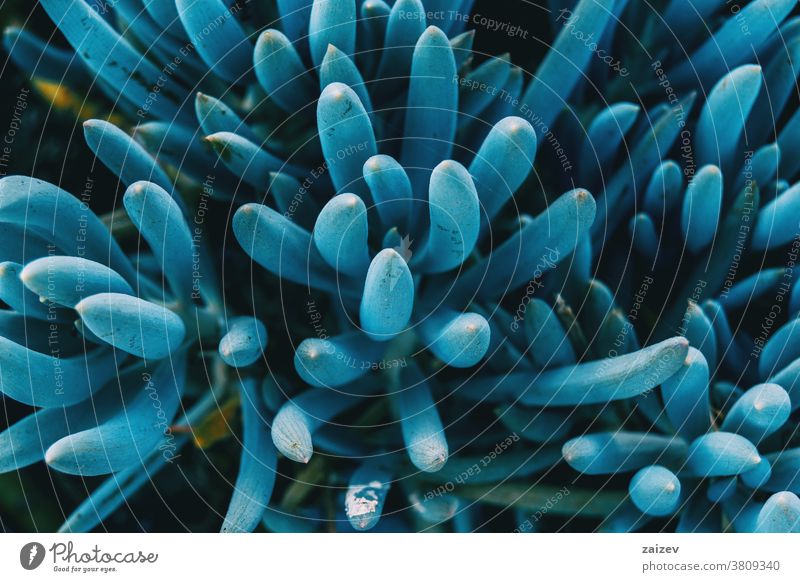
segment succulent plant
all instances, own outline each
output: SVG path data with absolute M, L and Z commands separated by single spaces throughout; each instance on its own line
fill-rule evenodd
M 488 26 L 467 0 L 280 0 L 266 8 L 211 0 L 122 0 L 106 7 L 79 0 L 39 0 L 71 47 L 58 49 L 21 28 L 5 31 L 10 57 L 38 83 L 74 96 L 94 91 L 109 110 L 84 122 L 85 142 L 124 187 L 123 207 L 99 219 L 85 199 L 31 177 L 0 178 L 0 300 L 0 391 L 35 410 L 0 435 L 0 471 L 13 471 L 43 460 L 56 471 L 83 477 L 111 474 L 64 522 L 63 531 L 87 531 L 101 523 L 189 446 L 204 446 L 215 426 L 233 424 L 242 457 L 222 531 L 425 530 L 799 531 L 800 447 L 796 432 L 800 399 L 800 285 L 793 278 L 800 243 L 799 110 L 792 98 L 800 63 L 800 20 L 792 16 L 795 0 L 753 0 L 734 13 L 721 1 L 664 1 L 660 11 L 624 0 L 549 1 L 552 46 L 530 72 L 512 64 L 510 57 L 475 54 L 469 25 Z

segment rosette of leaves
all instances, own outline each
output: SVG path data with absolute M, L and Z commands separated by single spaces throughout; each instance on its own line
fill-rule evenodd
M 789 0 L 752 0 L 734 16 L 723 2 L 665 1 L 660 12 L 623 0 L 549 2 L 553 45 L 528 74 L 504 56 L 479 59 L 471 51 L 474 34 L 464 31 L 472 1 L 278 1 L 274 15 L 217 0 L 121 1 L 110 10 L 96 10 L 82 0 L 41 1 L 75 52 L 54 48 L 20 29 L 6 33 L 12 56 L 35 76 L 81 93 L 88 78 L 116 105 L 130 131 L 97 119 L 85 123 L 88 146 L 126 185 L 125 211 L 147 247 L 126 250 L 78 200 L 51 185 L 16 176 L 0 180 L 0 217 L 8 242 L 1 287 L 9 318 L 2 355 L 3 392 L 40 409 L 2 434 L 4 471 L 43 459 L 55 469 L 81 475 L 115 473 L 66 521 L 65 530 L 90 530 L 166 463 L 164 425 L 190 431 L 211 414 L 219 395 L 239 388 L 242 413 L 242 460 L 223 530 L 306 531 L 348 522 L 355 530 L 488 529 L 562 529 L 714 531 L 798 531 L 800 511 L 796 425 L 800 293 L 791 273 L 798 245 L 796 73 L 799 27 Z M 205 245 L 197 258 L 194 225 L 199 190 L 210 181 L 240 250 L 229 255 Z M 66 355 L 49 353 L 46 330 L 52 312 L 57 329 L 79 331 Z M 214 358 L 217 379 L 204 389 L 184 370 L 188 360 Z M 624 75 L 608 66 L 608 54 L 630 55 Z M 159 394 L 165 424 L 151 424 L 153 390 Z M 221 290 L 211 267 L 239 276 Z

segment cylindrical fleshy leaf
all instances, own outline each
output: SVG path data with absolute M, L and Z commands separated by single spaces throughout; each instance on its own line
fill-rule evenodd
M 148 244 L 175 296 L 181 301 L 189 303 L 196 292 L 195 272 L 200 270 L 195 266 L 193 256 L 197 251 L 188 225 L 177 203 L 159 185 L 149 182 L 141 181 L 133 184 L 127 189 L 123 201 L 129 217 Z
M 609 474 L 632 471 L 656 463 L 663 465 L 680 467 L 686 455 L 687 447 L 686 443 L 681 437 L 670 437 L 653 434 L 626 432 L 619 431 L 611 433 L 599 433 L 583 435 L 567 441 L 562 448 L 563 459 L 574 469 L 590 475 Z
M 368 159 L 363 168 L 363 175 L 371 193 L 373 202 L 383 225 L 390 228 L 395 227 L 405 230 L 409 217 L 413 195 L 410 181 L 404 169 L 394 158 L 386 155 L 377 155 Z
M 310 385 L 317 387 L 336 387 L 345 385 L 362 376 L 369 371 L 381 354 L 383 347 L 358 333 L 350 333 L 327 339 L 312 338 L 304 340 L 297 348 L 294 359 L 295 368 L 302 379 Z
M 712 432 L 697 438 L 690 446 L 687 461 L 688 467 L 693 474 L 700 477 L 719 477 L 737 475 L 755 468 L 761 462 L 761 457 L 753 444 L 745 438 L 737 434 L 726 432 Z
M 178 354 L 177 358 L 161 362 L 151 374 L 146 372 L 131 381 L 143 382 L 143 387 L 128 401 L 123 403 L 122 409 L 98 426 L 64 437 L 48 448 L 45 459 L 48 465 L 56 470 L 76 475 L 89 476 L 116 472 L 140 463 L 159 445 L 168 445 L 175 438 L 170 429 L 172 420 L 178 410 L 183 392 L 186 369 L 185 354 Z
M 441 360 L 447 365 L 460 368 L 464 368 L 474 366 L 483 358 L 489 348 L 490 334 L 490 327 L 485 318 L 476 313 L 461 313 L 444 308 L 429 316 L 420 323 L 420 332 L 429 349 Z
M 220 341 L 218 349 L 220 356 L 225 363 L 233 367 L 242 367 L 250 365 L 257 361 L 267 346 L 268 337 L 266 328 L 263 323 L 254 317 L 244 316 L 235 318 L 228 323 L 227 332 Z
M 752 469 L 742 473 L 738 476 L 743 484 L 754 489 L 759 489 L 768 483 L 772 475 L 772 467 L 770 462 L 767 458 L 762 456 L 759 465 Z
M 239 24 L 234 12 L 221 0 L 176 0 L 178 14 L 188 35 L 192 40 L 192 44 L 205 62 L 214 73 L 229 82 L 241 82 L 250 70 L 252 49 L 246 33 Z
M 537 374 L 526 371 L 505 373 L 499 376 L 476 376 L 466 381 L 457 391 L 459 395 L 472 400 L 499 402 L 509 399 L 518 399 L 519 403 L 538 406 L 568 406 L 604 403 L 615 400 L 630 398 L 643 393 L 662 383 L 679 370 L 687 355 L 689 347 L 685 338 L 677 337 L 629 354 L 545 371 Z
M 690 300 L 681 326 L 682 334 L 689 340 L 690 345 L 700 350 L 705 358 L 710 370 L 716 370 L 717 364 L 717 339 L 715 330 L 711 321 L 703 310 L 695 302 Z
M 580 173 L 584 183 L 604 174 L 608 164 L 612 162 L 627 133 L 635 122 L 641 108 L 633 103 L 622 102 L 613 104 L 602 110 L 594 117 L 589 126 L 587 138 L 581 150 L 580 160 L 581 164 Z
M 753 249 L 757 251 L 775 248 L 788 243 L 797 236 L 797 217 L 800 213 L 800 184 L 796 184 L 765 205 L 760 211 L 752 239 Z
M 308 36 L 312 59 L 315 66 L 320 66 L 329 45 L 334 45 L 348 55 L 352 55 L 355 51 L 356 45 L 356 0 L 313 0 L 309 21 Z
M 387 341 L 406 329 L 411 316 L 414 304 L 414 282 L 405 260 L 393 249 L 384 249 L 374 257 L 370 265 L 367 274 L 360 306 L 360 322 L 362 330 L 374 341 Z
M 562 111 L 574 88 L 583 77 L 584 73 L 595 54 L 590 44 L 597 45 L 608 23 L 612 19 L 614 0 L 581 0 L 572 10 L 564 9 L 557 13 L 557 21 L 563 28 L 545 57 L 537 69 L 522 99 L 527 110 L 535 114 L 542 124 L 536 128 L 540 136 L 547 133 L 558 115 Z M 596 38 L 594 43 L 589 44 L 586 39 Z
M 410 84 L 406 106 L 405 126 L 402 144 L 401 162 L 408 172 L 415 196 L 422 200 L 428 184 L 431 170 L 442 161 L 450 158 L 457 124 L 458 100 L 458 84 L 453 81 L 457 74 L 453 51 L 445 34 L 434 26 L 429 26 L 417 41 L 413 56 Z
M 391 486 L 391 475 L 387 472 L 374 467 L 367 463 L 354 472 L 351 476 L 345 496 L 345 512 L 349 521 L 353 528 L 359 531 L 365 531 L 373 528 L 379 521 L 387 494 Z
M 95 336 L 118 349 L 136 356 L 150 360 L 164 358 L 179 348 L 185 336 L 185 325 L 178 315 L 166 308 L 129 295 L 114 293 L 100 293 L 87 298 L 78 303 L 75 307 L 83 322 Z
M 706 433 L 711 427 L 711 408 L 709 394 L 709 368 L 706 360 L 700 351 L 690 346 L 687 356 L 678 371 L 662 383 L 661 390 L 667 416 L 674 427 L 679 433 L 688 439 L 692 439 Z
M 443 426 L 428 384 L 418 369 L 413 364 L 408 370 L 406 386 L 394 393 L 397 414 L 400 420 L 403 438 L 410 460 L 415 467 L 425 472 L 436 472 L 444 466 L 448 457 L 448 446 Z
M 317 127 L 324 155 L 332 181 L 338 193 L 353 192 L 364 198 L 368 193 L 362 177 L 363 166 L 370 157 L 377 154 L 377 148 L 373 128 L 368 114 L 356 93 L 349 87 L 341 83 L 332 83 L 323 90 L 317 105 Z
M 26 287 L 48 301 L 71 308 L 86 297 L 102 292 L 133 294 L 131 287 L 119 274 L 102 264 L 78 257 L 62 256 L 47 256 L 27 264 L 20 275 Z
M 657 167 L 653 173 L 644 194 L 643 203 L 645 212 L 654 217 L 660 217 L 669 212 L 679 203 L 679 197 L 683 188 L 683 175 L 679 165 L 671 160 L 667 160 Z
M 367 210 L 362 200 L 355 194 L 346 193 L 333 197 L 319 213 L 313 232 L 314 242 L 323 259 L 332 267 L 338 271 L 354 277 L 363 276 L 370 264 L 368 241 L 368 233 Z
M 773 333 L 761 351 L 758 366 L 760 377 L 768 377 L 800 357 L 800 313 L 798 316 L 791 320 Z
M 346 394 L 331 390 L 312 390 L 300 394 L 284 404 L 278 412 L 272 424 L 271 434 L 273 442 L 278 450 L 290 460 L 307 464 L 313 454 L 312 436 L 319 428 L 338 414 L 360 402 L 360 397 Z
M 673 472 L 659 465 L 653 465 L 640 469 L 631 480 L 629 490 L 632 501 L 640 511 L 646 514 L 658 517 L 669 515 L 674 512 L 680 503 L 681 489 L 681 483 Z
M 560 321 L 548 304 L 541 300 L 533 298 L 526 307 L 524 323 L 527 339 L 530 345 L 529 354 L 539 368 L 554 368 L 574 364 L 576 360 L 575 352 Z
M 459 277 L 449 297 L 452 301 L 467 302 L 476 295 L 484 300 L 502 296 L 509 291 L 543 275 L 571 253 L 591 226 L 595 218 L 596 206 L 594 199 L 587 190 L 575 189 L 564 194 L 533 220 L 528 221 L 508 239 L 494 249 L 490 256 L 484 258 Z
M 629 230 L 633 247 L 641 256 L 652 262 L 656 257 L 659 249 L 659 237 L 654 223 L 651 217 L 645 213 L 640 213 L 631 218 L 629 225 Z
M 333 45 L 329 45 L 319 71 L 319 78 L 320 90 L 333 83 L 340 83 L 349 87 L 355 92 L 364 108 L 369 113 L 372 109 L 372 103 L 363 78 L 355 64 L 351 58 Z
M 771 383 L 757 385 L 749 389 L 734 405 L 726 416 L 721 426 L 721 430 L 738 434 L 757 444 L 761 441 L 781 428 L 789 418 L 791 407 L 789 395 L 781 386 Z
M 222 131 L 209 135 L 204 138 L 217 154 L 228 169 L 248 184 L 259 190 L 265 189 L 269 184 L 269 180 L 271 172 L 287 172 L 294 175 L 302 175 L 303 172 L 283 161 L 243 136 L 234 133 Z
M 257 388 L 257 382 L 251 378 L 242 380 L 241 387 L 242 415 L 243 419 L 243 439 L 240 465 L 232 497 L 221 529 L 222 533 L 232 533 L 251 532 L 257 527 L 271 497 L 277 474 L 277 455 L 269 434 L 267 412 Z
M 681 224 L 687 248 L 695 254 L 708 246 L 716 235 L 721 211 L 723 186 L 722 175 L 718 167 L 711 165 L 700 169 L 694 177 L 687 189 L 682 207 Z
M 681 59 L 680 64 L 668 75 L 672 83 L 682 83 L 700 80 L 709 80 L 713 82 L 738 65 L 754 57 L 754 52 L 770 35 L 774 35 L 781 22 L 789 15 L 796 4 L 795 0 L 754 0 L 735 13 L 731 12 L 710 38 L 707 31 L 707 24 L 702 21 L 704 36 L 708 39 L 687 59 Z M 747 23 L 747 34 L 743 33 L 742 22 Z M 738 116 L 739 105 L 733 104 Z M 695 10 L 683 8 L 686 13 Z
M 250 203 L 239 208 L 233 218 L 233 231 L 242 249 L 264 268 L 282 278 L 292 282 L 333 290 L 339 289 L 334 272 L 321 258 L 313 245 L 310 233 L 281 214 L 264 205 Z
M 153 182 L 170 191 L 172 190 L 172 183 L 153 157 L 140 145 L 121 129 L 106 121 L 95 119 L 85 121 L 83 126 L 86 142 L 95 154 L 111 171 L 115 173 L 126 186 L 143 179 Z
M 38 295 L 26 287 L 21 279 L 22 266 L 17 263 L 8 261 L 0 263 L 0 301 L 6 304 L 14 311 L 28 318 L 52 322 L 69 320 L 69 313 L 52 305 L 48 305 L 40 300 Z
M 277 30 L 269 29 L 260 34 L 253 53 L 255 75 L 260 84 L 270 97 L 281 107 L 288 112 L 293 114 L 312 104 L 316 96 L 316 88 L 313 81 L 308 74 L 300 56 L 289 39 Z
M 461 265 L 471 253 L 477 241 L 480 225 L 480 211 L 477 191 L 470 175 L 462 165 L 450 160 L 439 163 L 431 174 L 428 200 L 430 220 L 429 232 L 423 252 L 413 258 L 412 265 L 430 273 L 439 273 L 453 269 Z
M 695 132 L 695 150 L 698 164 L 713 164 L 727 171 L 733 161 L 732 157 L 748 117 L 762 84 L 761 67 L 754 65 L 744 65 L 728 73 L 714 86 L 700 115 Z
M 195 100 L 195 111 L 197 119 L 204 134 L 208 135 L 220 132 L 238 133 L 250 141 L 256 141 L 257 137 L 236 112 L 221 100 L 198 91 Z
M 421 0 L 396 0 L 393 5 L 385 24 L 385 37 L 381 39 L 382 44 L 379 56 L 380 62 L 377 77 L 382 79 L 391 78 L 405 79 L 409 74 L 415 45 L 425 29 L 426 17 L 426 8 Z
M 761 509 L 757 518 L 756 531 L 760 533 L 800 533 L 800 498 L 792 492 L 785 491 L 776 493 L 769 498 Z
M 519 117 L 507 117 L 493 127 L 484 141 L 469 167 L 469 171 L 474 181 L 482 208 L 482 222 L 491 221 L 506 203 L 516 192 L 524 182 L 533 168 L 537 145 L 536 133 L 529 122 Z

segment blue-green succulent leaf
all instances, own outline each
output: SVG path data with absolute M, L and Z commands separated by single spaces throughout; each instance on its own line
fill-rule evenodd
M 686 456 L 687 444 L 682 438 L 675 436 L 664 436 L 653 434 L 618 431 L 614 432 L 587 434 L 569 440 L 562 447 L 563 458 L 574 470 L 591 475 L 599 475 L 633 471 L 656 463 L 669 466 L 675 465 L 680 466 Z
M 251 141 L 256 141 L 257 137 L 236 112 L 221 100 L 198 91 L 195 100 L 195 114 L 204 134 L 208 135 L 223 132 L 237 133 Z
M 441 360 L 447 365 L 459 368 L 464 368 L 474 366 L 486 355 L 490 342 L 490 327 L 485 318 L 476 313 L 460 313 L 446 308 L 442 308 L 429 316 L 420 323 L 420 332 L 429 349 Z
M 195 48 L 203 60 L 214 73 L 226 81 L 236 83 L 242 81 L 250 71 L 252 48 L 246 33 L 236 19 L 235 13 L 221 0 L 175 0 L 180 19 Z
M 178 349 L 186 334 L 184 323 L 179 316 L 165 307 L 128 295 L 116 293 L 100 293 L 82 300 L 75 307 L 83 322 L 94 335 L 103 341 L 123 351 L 142 358 L 152 360 L 164 358 Z
M 313 0 L 309 20 L 308 37 L 312 59 L 315 66 L 321 65 L 329 45 L 334 45 L 348 55 L 354 54 L 356 46 L 356 23 L 357 17 L 356 0 Z
M 689 346 L 685 338 L 676 337 L 625 355 L 540 372 L 518 371 L 507 373 L 501 376 L 475 376 L 466 381 L 458 390 L 458 394 L 471 400 L 495 402 L 516 399 L 522 404 L 538 406 L 569 406 L 601 403 L 634 397 L 662 383 L 679 370 L 688 353 Z
M 83 431 L 73 433 L 59 440 L 47 449 L 45 459 L 48 465 L 59 471 L 75 475 L 90 476 L 120 471 L 142 463 L 147 456 L 159 446 L 167 446 L 174 438 L 170 428 L 172 420 L 179 408 L 186 374 L 186 356 L 183 352 L 172 359 L 159 363 L 151 375 L 146 372 L 132 381 L 143 383 L 143 387 L 114 415 L 97 426 Z
M 333 83 L 341 83 L 349 87 L 355 92 L 367 113 L 372 111 L 372 103 L 363 78 L 356 65 L 351 58 L 333 45 L 329 45 L 319 71 L 319 78 L 320 90 Z
M 179 206 L 167 192 L 155 183 L 144 181 L 139 181 L 130 185 L 124 196 L 123 202 L 129 217 L 147 243 L 155 259 L 174 294 L 180 301 L 190 303 L 196 291 L 195 273 L 199 271 L 195 264 L 194 254 L 198 252 L 195 247 L 190 229 Z
M 149 97 L 154 88 L 163 83 L 159 68 L 146 59 L 84 0 L 43 0 L 41 5 L 91 72 L 115 92 L 118 98 L 129 101 L 145 115 L 152 112 L 155 116 L 165 119 L 175 119 L 179 109 L 170 90 L 162 90 L 157 100 Z
M 172 191 L 172 183 L 153 157 L 140 145 L 121 129 L 106 121 L 96 119 L 86 120 L 83 125 L 85 137 L 88 145 L 99 159 L 113 172 L 118 176 L 125 186 L 129 185 L 138 180 L 147 180 L 155 183 L 168 191 Z
M 267 270 L 289 281 L 333 290 L 342 289 L 337 284 L 334 271 L 325 263 L 312 243 L 312 238 L 310 233 L 283 215 L 264 205 L 249 203 L 239 208 L 233 218 L 233 230 L 238 241 L 246 253 Z
M 575 87 L 583 77 L 594 53 L 585 39 L 594 37 L 600 39 L 613 14 L 614 0 L 581 0 L 573 10 L 564 10 L 558 17 L 563 28 L 537 70 L 522 99 L 526 110 L 537 117 L 536 129 L 540 137 L 548 132 L 553 123 L 564 108 Z
M 718 79 L 753 56 L 753 51 L 763 44 L 765 40 L 777 30 L 781 23 L 791 12 L 796 3 L 794 0 L 754 0 L 735 14 L 731 13 L 720 27 L 687 59 L 683 60 L 669 75 L 673 82 L 688 82 L 692 80 L 711 80 Z M 748 34 L 743 34 L 741 24 L 747 22 Z
M 105 349 L 98 349 L 70 357 L 61 357 L 58 352 L 49 354 L 33 351 L 4 337 L 0 337 L 0 389 L 4 394 L 17 401 L 34 406 L 47 408 L 73 405 L 86 399 L 118 373 L 113 352 Z
M 368 245 L 368 234 L 367 209 L 360 197 L 354 194 L 346 193 L 333 197 L 321 210 L 314 226 L 313 236 L 315 245 L 323 259 L 332 267 L 342 273 L 355 277 L 363 277 L 370 265 Z
M 621 102 L 610 105 L 595 116 L 588 128 L 587 138 L 582 147 L 580 156 L 581 168 L 581 176 L 584 181 L 593 179 L 598 176 L 602 176 L 608 164 L 612 162 L 627 134 L 636 120 L 641 109 L 638 105 L 627 102 Z
M 744 65 L 725 75 L 713 88 L 701 112 L 696 129 L 696 141 L 695 148 L 698 164 L 715 164 L 724 170 L 731 166 L 733 156 L 749 114 L 762 85 L 761 67 L 754 65 Z
M 563 326 L 550 306 L 540 299 L 534 298 L 526 305 L 524 320 L 526 335 L 530 348 L 529 352 L 534 362 L 540 368 L 555 368 L 576 364 L 576 354 L 566 334 Z
M 792 492 L 784 491 L 772 495 L 766 502 L 759 512 L 756 527 L 756 533 L 800 533 L 800 498 Z
M 644 210 L 652 217 L 660 217 L 668 213 L 679 204 L 681 194 L 683 190 L 683 174 L 678 164 L 670 159 L 661 163 L 654 171 L 646 189 L 643 199 Z
M 650 215 L 642 212 L 635 215 L 631 220 L 629 224 L 629 230 L 633 248 L 643 257 L 651 262 L 656 259 L 659 250 L 660 240 L 654 222 Z
M 277 157 L 241 135 L 229 132 L 217 132 L 204 138 L 218 155 L 226 167 L 248 184 L 259 190 L 266 189 L 270 181 L 270 172 L 286 172 L 296 175 L 302 175 L 302 171 Z
M 23 283 L 33 292 L 51 302 L 71 308 L 84 298 L 99 293 L 121 293 L 133 295 L 133 291 L 126 281 L 116 272 L 102 264 L 78 257 L 62 256 L 47 256 L 27 264 L 20 275 Z
M 273 100 L 285 110 L 293 114 L 312 104 L 316 96 L 316 87 L 292 41 L 280 31 L 269 29 L 260 34 L 253 55 L 255 75 L 261 86 Z
M 709 164 L 700 169 L 689 184 L 684 199 L 681 217 L 681 224 L 687 248 L 694 253 L 698 253 L 711 243 L 716 234 L 722 206 L 723 183 L 722 174 L 718 167 Z
M 391 486 L 391 475 L 385 471 L 373 466 L 369 463 L 365 463 L 354 472 L 350 478 L 347 490 L 345 494 L 345 512 L 349 521 L 353 528 L 359 531 L 366 531 L 373 528 L 378 522 L 381 516 L 386 496 Z
M 445 34 L 434 26 L 429 26 L 417 41 L 413 55 L 410 84 L 406 106 L 405 127 L 402 147 L 401 162 L 409 174 L 415 196 L 423 200 L 432 169 L 442 161 L 450 158 L 457 125 L 458 103 L 458 84 L 453 82 L 457 72 L 453 51 Z
M 311 11 L 311 5 L 308 0 L 277 0 L 276 2 L 280 17 L 281 27 L 288 38 L 295 43 L 307 42 L 305 38 L 308 32 L 308 24 Z
M 324 88 L 317 104 L 317 125 L 324 156 L 328 166 L 332 181 L 337 193 L 354 192 L 365 200 L 368 193 L 363 181 L 362 174 L 364 163 L 377 153 L 374 131 L 368 114 L 354 90 L 342 83 L 333 83 Z
M 800 316 L 793 319 L 774 332 L 761 350 L 758 365 L 759 373 L 762 378 L 766 378 L 787 366 L 796 359 L 800 357 Z
M 681 484 L 677 476 L 667 468 L 657 465 L 652 465 L 640 469 L 631 480 L 629 487 L 631 500 L 637 508 L 645 514 L 660 517 L 673 514 L 678 507 L 681 499 Z
M 400 420 L 404 443 L 412 464 L 422 471 L 432 473 L 440 470 L 447 462 L 449 448 L 442 423 L 428 383 L 416 366 L 412 365 L 407 371 L 406 386 L 393 394 L 397 416 Z
M 767 204 L 761 210 L 752 237 L 752 244 L 754 251 L 772 249 L 786 244 L 797 236 L 797 217 L 800 212 L 800 182 L 782 193 L 778 197 Z
M 781 428 L 789 418 L 791 407 L 789 395 L 781 386 L 773 383 L 758 384 L 746 391 L 742 397 L 738 399 L 726 416 L 720 428 L 724 431 L 736 433 L 757 444 Z
M 530 123 L 519 117 L 507 117 L 499 122 L 492 128 L 469 167 L 469 172 L 474 181 L 482 208 L 481 213 L 482 222 L 485 229 L 487 221 L 491 221 L 522 185 L 532 171 L 537 147 L 536 133 Z
M 410 73 L 415 44 L 425 30 L 426 22 L 426 9 L 421 0 L 397 0 L 392 7 L 385 25 L 385 40 L 381 39 L 383 43 L 377 77 L 382 79 L 395 78 L 403 81 Z
M 435 167 L 430 178 L 428 201 L 430 223 L 428 236 L 422 253 L 415 255 L 411 265 L 429 273 L 440 273 L 459 267 L 470 255 L 477 241 L 480 227 L 480 204 L 477 191 L 472 178 L 465 168 L 457 162 L 447 159 Z
M 255 363 L 261 356 L 267 345 L 268 337 L 266 328 L 260 320 L 249 316 L 242 316 L 231 319 L 227 325 L 227 331 L 220 341 L 218 349 L 220 356 L 227 365 L 234 367 L 244 367 Z
M 302 463 L 308 463 L 313 453 L 312 435 L 323 425 L 337 415 L 360 402 L 360 397 L 331 390 L 311 390 L 300 394 L 284 404 L 277 413 L 272 425 L 271 434 L 274 445 L 281 453 L 291 460 Z
M 551 204 L 546 211 L 524 225 L 507 240 L 497 247 L 492 253 L 468 269 L 458 280 L 450 296 L 453 301 L 467 301 L 475 295 L 483 299 L 496 298 L 542 275 L 571 253 L 594 221 L 596 207 L 594 199 L 587 190 L 575 189 L 564 194 Z
M 726 432 L 711 432 L 697 438 L 691 443 L 688 454 L 687 463 L 688 469 L 695 475 L 699 477 L 721 477 L 741 474 L 754 468 L 760 463 L 761 458 L 755 446 L 747 439 L 737 434 Z
M 367 373 L 382 353 L 382 346 L 370 340 L 359 333 L 349 333 L 331 338 L 309 338 L 300 343 L 295 352 L 294 363 L 296 371 L 305 382 L 312 386 L 333 388 L 346 385 Z
M 269 436 L 266 410 L 256 386 L 257 382 L 250 377 L 241 382 L 241 392 L 243 427 L 243 438 L 241 459 L 233 494 L 221 529 L 221 533 L 233 533 L 252 532 L 260 522 L 271 497 L 277 474 L 277 454 Z
M 413 196 L 410 180 L 402 166 L 393 158 L 387 155 L 376 155 L 366 161 L 363 168 L 364 179 L 370 191 L 375 208 L 385 227 L 395 227 L 405 229 L 408 222 Z
M 362 330 L 374 341 L 387 341 L 406 329 L 413 311 L 415 286 L 408 266 L 404 258 L 395 249 L 384 249 L 375 256 L 368 269 L 360 306 L 360 321 Z
M 681 435 L 690 440 L 706 433 L 711 427 L 711 407 L 709 395 L 709 367 L 702 353 L 691 346 L 687 355 L 679 370 L 672 376 L 662 383 L 661 391 L 667 416 L 674 427 Z

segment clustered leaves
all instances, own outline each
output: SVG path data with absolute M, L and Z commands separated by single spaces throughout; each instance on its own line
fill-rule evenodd
M 796 97 L 800 19 L 791 16 L 795 0 L 752 0 L 734 15 L 724 2 L 665 1 L 660 12 L 627 0 L 549 2 L 553 45 L 529 73 L 509 58 L 473 54 L 468 0 L 277 0 L 274 14 L 216 0 L 121 1 L 102 11 L 83 0 L 39 0 L 71 47 L 57 48 L 21 28 L 5 31 L 10 56 L 39 83 L 58 83 L 80 95 L 92 87 L 115 105 L 105 118 L 84 121 L 86 143 L 124 185 L 123 207 L 101 221 L 80 198 L 34 178 L 11 176 L 0 179 L 0 369 L 2 394 L 36 409 L 0 435 L 0 471 L 14 471 L 41 460 L 59 472 L 83 476 L 114 474 L 68 517 L 63 530 L 92 530 L 175 458 L 180 447 L 201 445 L 204 430 L 232 397 L 240 402 L 241 462 L 222 531 L 302 531 L 349 526 L 361 531 L 561 529 L 800 532 L 800 452 L 796 429 L 800 404 L 800 287 L 795 270 L 800 241 L 800 114 Z M 606 66 L 600 52 L 628 57 L 630 88 Z M 226 219 L 221 237 L 208 232 L 202 218 L 210 205 Z

